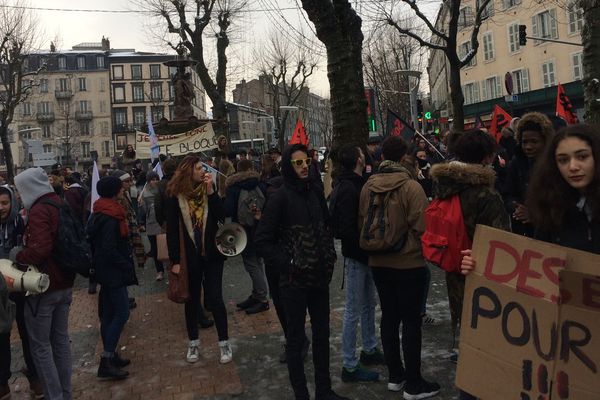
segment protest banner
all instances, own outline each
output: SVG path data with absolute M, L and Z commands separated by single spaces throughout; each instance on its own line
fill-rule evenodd
M 529 239 L 487 227 L 477 226 L 473 247 L 473 255 L 478 267 L 467 277 L 462 315 L 459 361 L 456 382 L 459 388 L 481 399 L 550 400 L 585 400 L 600 399 L 600 302 L 600 256 Z
M 173 135 L 157 135 L 160 154 L 175 156 L 179 156 L 207 151 L 218 147 L 216 138 L 211 123 L 208 123 L 184 133 Z M 147 159 L 151 158 L 151 148 L 150 135 L 137 131 L 135 140 L 137 157 L 143 159 Z

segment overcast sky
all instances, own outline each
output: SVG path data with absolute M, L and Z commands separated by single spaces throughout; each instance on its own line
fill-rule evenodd
M 154 23 L 147 15 L 136 13 L 113 13 L 36 10 L 45 36 L 43 46 L 49 49 L 50 41 L 57 35 L 60 39 L 60 48 L 69 49 L 76 44 L 84 42 L 100 42 L 103 35 L 109 38 L 112 48 L 134 48 L 138 50 L 158 52 L 169 52 L 168 47 L 160 46 L 152 32 L 162 32 L 164 25 Z M 296 31 L 300 31 L 310 40 L 317 42 L 302 13 L 296 9 L 300 0 L 250 0 L 249 11 L 242 14 L 234 28 L 232 45 L 228 51 L 230 61 L 229 76 L 230 90 L 242 77 L 248 80 L 257 76 L 258 67 L 256 57 L 270 31 L 274 30 L 290 40 L 301 36 Z M 138 8 L 129 0 L 30 0 L 30 5 L 37 8 L 107 10 L 134 10 Z M 322 58 L 317 72 L 310 83 L 311 91 L 325 97 L 329 97 L 329 86 L 327 80 L 325 59 Z M 354 5 L 363 13 L 369 10 L 373 3 L 381 3 L 387 0 L 354 0 Z M 428 14 L 433 17 L 439 4 L 439 0 L 422 0 Z M 316 53 L 323 52 L 321 47 Z M 232 96 L 229 89 L 228 97 Z

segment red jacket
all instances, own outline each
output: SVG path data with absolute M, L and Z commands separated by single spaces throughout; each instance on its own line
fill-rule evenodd
M 59 210 L 55 206 L 41 203 L 46 200 L 60 204 L 62 201 L 59 196 L 54 193 L 48 193 L 36 200 L 29 212 L 24 238 L 24 248 L 17 254 L 16 259 L 19 264 L 32 265 L 36 266 L 40 271 L 49 275 L 50 281 L 49 291 L 54 290 L 59 290 L 73 287 L 75 275 L 71 273 L 63 271 L 57 264 L 52 257 L 55 241 L 58 235 L 59 215 Z

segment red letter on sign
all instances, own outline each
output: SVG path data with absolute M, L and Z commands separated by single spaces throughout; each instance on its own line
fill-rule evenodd
M 520 256 L 516 249 L 506 243 L 493 240 L 489 242 L 490 246 L 486 263 L 484 274 L 488 279 L 498 282 L 503 283 L 509 282 L 517 276 L 519 271 Z M 493 271 L 497 249 L 502 250 L 512 256 L 515 261 L 514 269 L 510 273 L 502 274 L 495 274 Z

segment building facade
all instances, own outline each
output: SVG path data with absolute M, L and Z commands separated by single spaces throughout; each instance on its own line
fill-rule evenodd
M 267 145 L 273 142 L 273 124 L 272 117 L 264 110 L 236 103 L 227 103 L 227 107 L 229 122 L 229 132 L 230 140 L 240 140 L 263 139 Z
M 554 114 L 558 83 L 562 84 L 582 119 L 583 113 L 582 60 L 581 33 L 583 25 L 583 16 L 575 1 L 555 2 L 543 2 L 532 0 L 492 0 L 484 12 L 484 20 L 478 36 L 480 46 L 475 58 L 461 70 L 461 82 L 465 103 L 466 125 L 472 123 L 478 114 L 484 122 L 489 121 L 494 104 L 499 104 L 515 117 L 529 111 L 538 111 L 548 114 Z M 470 37 L 479 0 L 462 1 L 457 42 L 459 47 L 459 54 L 462 58 L 471 51 Z M 519 45 L 519 25 L 526 25 L 527 36 L 569 42 L 573 45 L 528 39 L 526 45 Z M 504 80 L 507 73 L 512 77 L 514 100 L 504 98 L 509 94 Z M 441 85 L 433 83 L 431 90 L 433 103 L 442 101 L 435 88 L 442 93 Z M 435 65 L 439 50 L 430 56 L 430 65 Z M 449 15 L 441 9 L 439 15 L 447 19 Z M 444 78 L 436 76 L 438 80 Z

